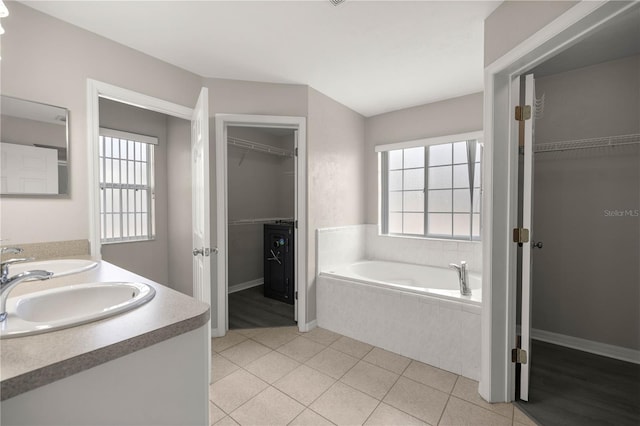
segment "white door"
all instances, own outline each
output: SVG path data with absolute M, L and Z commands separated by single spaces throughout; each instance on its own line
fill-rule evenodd
M 193 271 L 193 296 L 197 299 L 211 305 L 211 256 L 213 252 L 210 247 L 209 190 L 209 154 L 208 103 L 208 88 L 202 88 L 191 121 L 192 199 Z M 208 331 L 208 337 L 209 353 L 211 353 L 211 328 L 210 321 L 207 325 Z M 209 363 L 209 378 L 211 368 Z
M 520 134 L 524 146 L 522 203 L 523 207 L 522 220 L 522 228 L 529 230 L 529 241 L 522 244 L 522 257 L 521 280 L 522 284 L 521 299 L 521 349 L 526 353 L 526 357 L 521 364 L 520 389 L 520 400 L 529 401 L 529 384 L 531 360 L 531 286 L 533 235 L 532 223 L 533 209 L 533 142 L 535 103 L 535 88 L 533 74 L 525 75 L 524 96 L 524 105 L 530 106 L 530 118 L 524 120 Z

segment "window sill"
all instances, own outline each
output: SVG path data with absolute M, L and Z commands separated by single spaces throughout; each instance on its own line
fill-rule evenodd
M 384 237 L 404 239 L 417 240 L 428 241 L 449 242 L 453 242 L 460 243 L 458 242 L 467 243 L 480 243 L 483 241 L 480 239 L 471 239 L 449 238 L 426 237 L 415 235 L 393 234 L 386 234 L 378 233 L 378 237 Z
M 101 241 L 101 245 L 114 245 L 132 243 L 136 243 L 153 242 L 157 240 L 154 236 L 153 238 L 135 239 L 126 240 L 110 241 Z

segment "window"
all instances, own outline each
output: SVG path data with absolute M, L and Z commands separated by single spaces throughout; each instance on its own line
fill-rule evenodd
M 101 128 L 99 140 L 100 204 L 101 232 L 101 243 L 110 243 L 149 240 L 153 239 L 155 234 L 154 205 L 154 174 L 153 165 L 154 147 L 157 143 L 157 138 Z
M 481 183 L 481 145 L 478 141 L 479 134 L 466 134 L 466 139 L 445 138 L 453 141 L 442 143 L 442 137 L 435 142 L 426 140 L 379 147 L 381 170 L 381 203 L 382 233 L 386 234 L 455 239 L 474 240 L 480 239 Z

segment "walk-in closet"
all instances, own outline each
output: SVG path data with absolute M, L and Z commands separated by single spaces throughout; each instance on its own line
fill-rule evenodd
M 532 345 L 530 356 L 531 373 L 528 402 L 521 402 L 521 407 L 543 425 L 640 425 L 640 74 L 640 7 L 633 12 L 621 17 L 583 41 L 532 70 L 535 80 L 533 182 L 532 273 L 531 295 Z
M 283 326 L 295 325 L 294 311 L 295 287 L 294 277 L 295 177 L 294 161 L 295 135 L 293 130 L 287 129 L 249 127 L 229 127 L 227 138 L 228 256 L 228 301 L 229 329 Z

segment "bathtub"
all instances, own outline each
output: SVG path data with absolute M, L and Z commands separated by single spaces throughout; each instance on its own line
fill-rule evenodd
M 387 350 L 478 381 L 480 374 L 481 304 L 481 276 L 470 272 L 469 277 L 472 296 L 461 296 L 457 273 L 451 269 L 377 260 L 361 260 L 348 264 L 329 267 L 319 272 L 316 281 L 317 311 L 317 324 L 321 327 Z
M 331 268 L 322 272 L 325 276 L 331 276 L 343 279 L 351 280 L 380 287 L 387 287 L 401 291 L 423 295 L 443 298 L 479 306 L 481 305 L 481 275 L 474 273 L 469 273 L 469 286 L 472 291 L 471 297 L 461 295 L 458 275 L 454 270 L 436 267 L 377 260 L 366 260 Z

